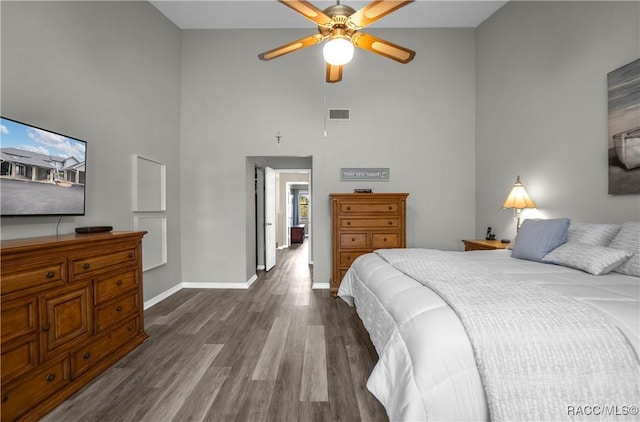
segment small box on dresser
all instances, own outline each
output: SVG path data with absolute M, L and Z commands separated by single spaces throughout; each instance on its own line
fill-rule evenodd
M 342 278 L 354 260 L 361 255 L 383 248 L 406 248 L 406 199 L 409 193 L 330 193 L 332 212 L 332 265 L 331 294 L 336 297 Z
M 74 234 L 2 241 L 1 269 L 2 275 L 0 290 L 2 303 L 1 318 L 1 386 L 1 421 L 38 420 L 118 360 L 130 352 L 147 338 L 143 322 L 141 242 L 145 232 L 110 232 L 91 234 Z

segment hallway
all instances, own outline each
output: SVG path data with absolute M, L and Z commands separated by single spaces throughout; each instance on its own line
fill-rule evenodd
M 278 266 L 263 274 L 249 290 L 183 289 L 145 312 L 145 326 L 150 338 L 144 343 L 43 419 L 47 421 L 288 421 L 387 421 L 384 409 L 366 389 L 366 379 L 378 357 L 354 309 L 339 300 L 332 299 L 328 290 L 311 290 L 310 270 L 307 261 L 309 239 L 278 252 Z

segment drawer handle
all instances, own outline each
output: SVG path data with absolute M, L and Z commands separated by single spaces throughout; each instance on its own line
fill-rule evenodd
M 46 273 L 46 278 L 50 279 L 55 277 L 55 272 L 51 271 L 50 271 Z
M 347 256 L 346 259 L 349 260 L 352 258 L 349 256 Z
M 128 256 L 129 259 L 132 259 L 134 255 L 132 254 L 134 253 L 129 253 Z
M 88 263 L 84 263 L 82 267 L 85 271 L 86 270 L 90 268 L 90 264 Z
M 83 357 L 85 360 L 89 359 L 91 355 L 90 352 L 85 352 L 83 356 Z
M 382 241 L 387 242 L 387 238 L 386 237 L 382 239 L 384 240 Z
M 116 285 L 120 286 L 122 283 L 122 279 L 121 281 L 120 279 L 116 281 Z
M 354 242 L 357 240 L 354 238 L 351 239 L 353 243 Z
M 3 397 L 2 395 L 2 403 L 7 403 L 9 399 L 8 395 L 4 395 Z
M 44 332 L 48 332 L 50 330 L 50 326 L 49 324 L 45 324 L 42 328 L 42 329 Z
M 388 209 L 389 210 L 391 211 L 393 209 L 392 206 L 389 206 Z
M 134 329 L 133 325 L 130 325 L 127 327 L 128 331 L 132 331 Z
M 389 221 L 388 224 L 391 225 L 394 223 L 391 221 Z
M 55 380 L 56 376 L 55 374 L 49 374 L 47 378 L 48 383 L 49 382 L 53 382 Z
M 351 207 L 349 206 L 347 206 L 347 210 L 351 210 Z
M 116 311 L 119 312 L 123 311 L 122 310 L 122 306 L 120 305 L 119 305 L 116 307 Z
M 351 225 L 351 222 L 349 221 L 348 220 L 347 225 Z

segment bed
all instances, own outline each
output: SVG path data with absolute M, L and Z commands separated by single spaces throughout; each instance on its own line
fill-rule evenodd
M 638 248 L 640 225 L 633 221 L 627 226 L 625 242 L 633 243 L 623 260 L 605 269 L 606 274 L 595 275 L 567 266 L 514 258 L 511 250 L 454 252 L 421 249 L 381 250 L 358 257 L 342 280 L 338 295 L 356 309 L 380 357 L 368 380 L 367 387 L 381 401 L 392 421 L 447 420 L 574 420 L 601 418 L 608 420 L 637 420 L 640 401 L 640 367 L 638 360 L 640 349 L 640 277 L 616 271 L 629 260 L 634 275 L 640 256 L 632 251 Z M 603 255 L 602 245 L 615 246 L 615 236 L 609 235 L 594 240 L 593 225 L 581 232 L 579 224 L 574 224 L 559 244 L 544 253 L 547 258 L 556 250 L 573 248 L 570 261 L 574 267 L 587 266 L 590 272 Z M 593 256 L 583 251 L 599 252 Z

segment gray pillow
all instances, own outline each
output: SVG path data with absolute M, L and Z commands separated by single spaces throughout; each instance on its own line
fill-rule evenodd
M 622 250 L 595 245 L 591 245 L 579 242 L 567 242 L 548 253 L 543 259 L 543 261 L 561 265 L 581 270 L 594 275 L 606 274 L 614 269 L 633 255 L 632 253 Z
M 621 225 L 617 224 L 597 224 L 591 223 L 571 222 L 570 226 L 567 233 L 567 242 L 579 242 L 591 245 L 608 246 L 611 241 L 616 235 L 619 232 Z
M 566 242 L 567 232 L 570 222 L 569 218 L 544 220 L 538 219 L 528 219 L 523 222 L 518 232 L 516 243 L 512 251 L 512 257 L 517 258 L 541 262 L 547 253 Z
M 609 245 L 609 247 L 622 250 L 633 253 L 634 255 L 613 271 L 620 273 L 640 277 L 640 222 L 625 222 L 622 226 L 619 232 Z

